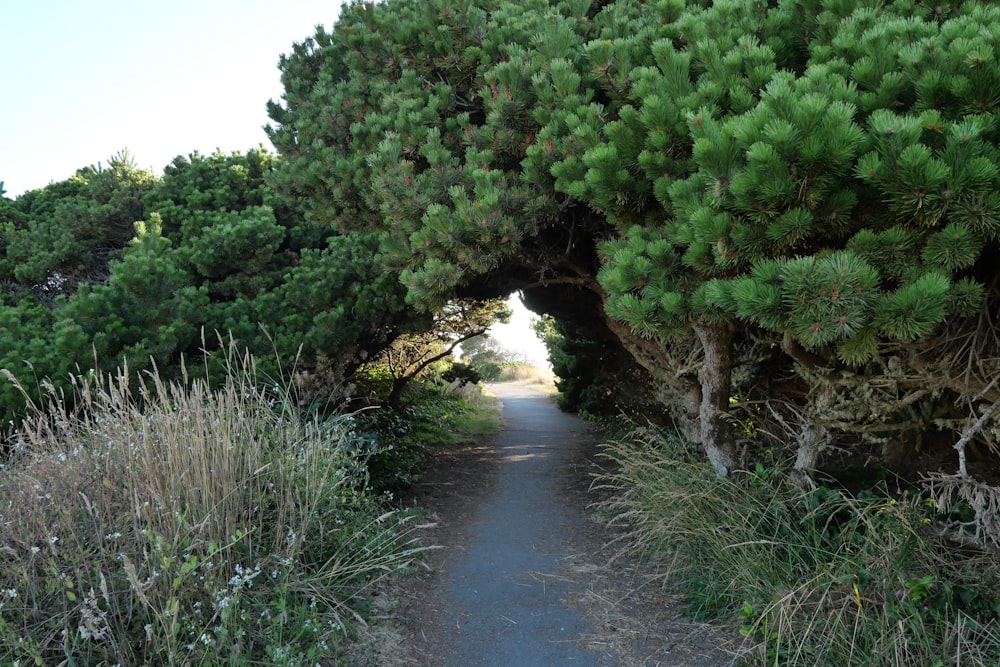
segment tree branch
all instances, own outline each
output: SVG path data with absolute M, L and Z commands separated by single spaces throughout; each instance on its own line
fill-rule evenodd
M 1000 398 L 988 408 L 972 426 L 968 429 L 954 446 L 959 455 L 959 473 L 963 478 L 968 477 L 965 448 L 969 441 L 978 433 L 988 420 L 1000 407 Z

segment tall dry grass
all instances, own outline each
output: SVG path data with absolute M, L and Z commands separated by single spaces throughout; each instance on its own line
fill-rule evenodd
M 550 370 L 524 363 L 507 363 L 502 365 L 499 378 L 495 381 L 505 383 L 514 383 L 534 387 L 547 393 L 555 393 L 555 376 Z
M 995 553 L 960 548 L 941 539 L 935 532 L 928 502 L 912 497 L 894 499 L 882 494 L 854 497 L 827 487 L 804 493 L 790 484 L 780 468 L 760 468 L 720 480 L 681 439 L 643 427 L 607 447 L 613 465 L 598 483 L 611 492 L 604 506 L 616 522 L 628 527 L 622 549 L 654 557 L 665 565 L 665 585 L 685 593 L 696 615 L 739 623 L 747 640 L 742 665 L 828 665 L 832 666 L 995 665 L 1000 661 L 1000 564 Z
M 123 369 L 113 374 L 78 378 L 73 401 L 48 388 L 48 404 L 38 407 L 19 432 L 15 452 L 0 473 L 0 664 L 259 664 L 282 665 L 316 664 L 334 658 L 352 622 L 350 598 L 385 574 L 408 566 L 419 551 L 412 516 L 383 512 L 367 490 L 366 462 L 373 445 L 354 434 L 350 416 L 321 422 L 301 417 L 283 387 L 262 381 L 251 358 L 229 350 L 226 376 L 218 388 L 188 376 L 168 383 L 155 374 L 138 377 Z

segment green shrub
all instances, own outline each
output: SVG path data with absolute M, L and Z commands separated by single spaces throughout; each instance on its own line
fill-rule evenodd
M 294 404 L 278 386 L 262 387 L 251 359 L 229 357 L 229 374 L 218 389 L 200 380 L 166 383 L 155 374 L 140 379 L 123 370 L 114 375 L 77 378 L 76 387 L 84 410 L 71 414 L 59 392 L 50 392 L 48 408 L 37 411 L 19 432 L 14 457 L 0 471 L 0 661 L 4 664 L 234 664 L 301 665 L 335 657 L 352 623 L 351 597 L 387 573 L 406 566 L 418 553 L 410 516 L 383 512 L 368 491 L 366 462 L 373 452 L 368 442 L 355 436 L 353 418 L 340 417 L 324 422 L 304 420 L 286 407 Z
M 479 385 L 459 385 L 455 383 L 441 386 L 431 382 L 417 382 L 408 388 L 406 405 L 398 410 L 383 407 L 358 414 L 357 432 L 377 444 L 377 452 L 369 459 L 370 485 L 373 491 L 387 497 L 404 490 L 420 475 L 422 463 L 429 452 L 435 448 L 490 436 L 499 432 L 501 421 L 495 399 L 486 399 Z
M 449 383 L 458 381 L 463 384 L 478 384 L 483 378 L 480 372 L 475 368 L 469 364 L 458 362 L 454 362 L 445 371 L 441 373 L 441 379 Z
M 681 441 L 644 428 L 606 450 L 615 465 L 602 482 L 615 493 L 606 504 L 618 522 L 628 525 L 629 548 L 651 554 L 670 565 L 669 582 L 687 594 L 693 612 L 704 618 L 740 618 L 750 665 L 996 665 L 1000 657 L 1000 565 L 993 554 L 948 543 L 933 530 L 933 513 L 926 501 L 912 495 L 897 499 L 870 493 L 852 497 L 839 490 L 822 487 L 804 492 L 790 485 L 783 470 L 762 467 L 722 480 Z
M 504 364 L 494 361 L 488 361 L 480 364 L 478 370 L 480 375 L 483 380 L 489 382 L 496 381 L 500 379 L 504 370 Z

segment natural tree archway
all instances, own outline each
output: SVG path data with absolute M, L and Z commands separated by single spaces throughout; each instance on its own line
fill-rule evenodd
M 761 359 L 790 376 L 808 356 L 810 368 L 864 375 L 910 341 L 970 322 L 983 304 L 984 284 L 976 277 L 982 252 L 1000 236 L 995 110 L 1000 70 L 989 54 L 1000 29 L 999 10 L 977 2 L 954 3 L 946 9 L 911 0 L 883 3 L 610 2 L 390 2 L 347 6 L 332 33 L 321 30 L 282 60 L 285 100 L 272 106 L 270 135 L 285 160 L 274 185 L 303 204 L 310 220 L 342 230 L 379 230 L 381 262 L 400 270 L 408 301 L 430 309 L 455 295 L 492 298 L 517 288 L 608 332 L 663 384 L 673 386 L 699 405 L 701 440 L 720 475 L 737 463 L 727 416 L 736 365 L 769 379 L 772 394 L 779 374 L 761 370 Z M 692 340 L 703 344 L 698 397 L 693 395 L 688 353 Z M 882 407 L 917 401 L 899 379 Z

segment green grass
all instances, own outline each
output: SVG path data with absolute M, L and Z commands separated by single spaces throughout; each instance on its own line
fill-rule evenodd
M 622 549 L 654 557 L 666 566 L 665 582 L 686 594 L 694 614 L 707 619 L 723 619 L 740 626 L 746 639 L 744 659 L 747 665 L 996 665 L 1000 659 L 1000 563 L 994 553 L 958 546 L 941 539 L 935 531 L 933 512 L 926 501 L 916 496 L 896 498 L 870 493 L 857 497 L 824 486 L 806 493 L 789 484 L 784 469 L 762 467 L 721 480 L 683 442 L 650 429 L 639 429 L 607 447 L 613 466 L 599 484 L 612 491 L 604 507 L 628 531 Z
M 281 388 L 262 382 L 251 359 L 230 353 L 227 378 L 217 388 L 194 378 L 166 384 L 155 375 L 137 378 L 123 370 L 112 376 L 77 379 L 81 410 L 73 413 L 54 391 L 21 430 L 14 454 L 0 472 L 0 664 L 332 665 L 358 617 L 351 600 L 382 577 L 408 567 L 420 552 L 417 521 L 407 513 L 387 512 L 369 488 L 367 463 L 375 451 L 373 442 L 357 436 L 355 419 L 345 416 L 320 422 L 302 417 L 286 407 L 295 404 Z

